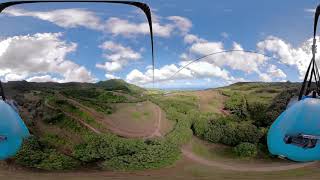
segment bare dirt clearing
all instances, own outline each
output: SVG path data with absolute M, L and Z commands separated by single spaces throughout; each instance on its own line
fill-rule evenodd
M 161 136 L 160 130 L 161 128 L 162 113 L 160 108 L 154 104 L 148 101 L 144 102 L 138 103 L 126 103 L 116 104 L 116 111 L 112 114 L 107 116 L 104 120 L 107 124 L 112 124 L 113 127 L 116 126 L 118 130 L 118 135 L 129 137 L 148 137 Z
M 168 132 L 172 129 L 173 123 L 169 122 L 165 117 L 162 110 L 156 105 L 148 101 L 137 103 L 119 103 L 114 105 L 116 110 L 117 111 L 110 115 L 106 115 L 84 105 L 72 99 L 67 100 L 92 116 L 96 120 L 101 123 L 107 128 L 114 133 L 120 136 L 131 138 L 149 138 L 154 137 L 161 136 Z
M 224 103 L 227 97 L 222 95 L 219 91 L 215 90 L 204 90 L 200 91 L 196 91 L 191 93 L 196 96 L 199 100 L 199 107 L 200 111 L 205 112 L 210 112 L 226 114 L 227 113 L 224 109 Z

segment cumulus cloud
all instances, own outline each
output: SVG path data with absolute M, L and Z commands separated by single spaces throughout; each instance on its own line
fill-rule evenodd
M 112 74 L 105 74 L 105 77 L 108 79 L 119 79 L 121 78 Z
M 277 37 L 271 36 L 269 36 L 264 40 L 258 43 L 257 46 L 259 50 L 265 53 L 269 53 L 273 54 L 276 58 L 278 58 L 280 62 L 287 65 L 294 66 L 297 68 L 301 78 L 303 77 L 305 73 L 311 58 L 312 57 L 310 49 L 312 43 L 312 39 L 310 39 L 305 42 L 300 46 L 298 47 L 294 47 L 289 43 Z M 317 57 L 318 60 L 320 56 L 318 52 Z
M 233 52 L 229 53 L 224 53 L 212 56 L 210 56 L 204 59 L 204 61 L 206 61 L 219 67 L 228 67 L 234 70 L 239 70 L 247 73 L 258 72 L 259 72 L 259 66 L 264 63 L 267 59 L 267 58 L 262 55 L 243 52 Z M 226 50 L 223 46 L 223 42 L 211 42 L 205 41 L 207 42 L 197 42 L 192 44 L 189 49 L 190 52 L 198 57 L 204 56 L 209 54 L 211 53 L 224 51 Z M 242 46 L 234 41 L 232 49 L 237 50 L 243 50 Z
M 310 13 L 315 13 L 316 11 L 316 9 L 310 8 L 305 8 L 304 11 Z
M 272 80 L 272 79 L 268 74 L 264 73 L 260 73 L 259 76 L 260 80 L 264 82 L 271 82 Z
M 129 47 L 126 47 L 120 44 L 112 42 L 113 41 L 106 41 L 99 47 L 101 48 L 105 51 L 103 56 L 107 61 L 103 64 L 96 64 L 96 67 L 103 69 L 109 72 L 115 72 L 120 70 L 125 66 L 131 61 L 135 61 L 141 58 L 141 54 L 137 52 L 136 52 Z
M 136 69 L 134 69 L 126 76 L 126 80 L 129 82 L 136 84 L 140 84 L 141 85 L 147 83 L 151 83 L 153 79 L 152 77 L 153 77 L 152 69 L 149 69 L 145 72 L 144 73 Z M 169 64 L 171 65 L 166 65 L 162 67 L 159 69 L 155 69 L 155 81 L 160 82 L 167 81 L 174 73 L 178 71 L 178 69 L 180 68 L 173 64 Z M 175 76 L 175 79 L 183 79 L 192 78 L 192 75 L 190 70 L 185 69 L 185 70 L 182 71 Z
M 59 82 L 59 79 L 55 78 L 51 77 L 53 76 L 48 75 L 44 75 L 42 76 L 34 76 L 27 79 L 27 81 L 32 82 Z
M 225 32 L 222 32 L 221 35 L 223 38 L 229 38 L 229 34 Z
M 282 70 L 278 68 L 274 65 L 270 65 L 268 71 L 267 71 L 270 75 L 271 76 L 275 78 L 282 78 L 282 79 L 287 77 L 287 76 Z
M 271 64 L 268 68 L 266 72 L 264 73 L 260 73 L 259 75 L 259 79 L 264 82 L 271 82 L 275 80 L 277 81 L 281 80 L 280 81 L 286 80 L 284 79 L 288 76 L 280 69 L 276 67 L 278 66 Z
M 3 12 L 10 16 L 27 16 L 32 17 L 51 22 L 61 27 L 65 28 L 69 28 L 84 27 L 95 30 L 101 31 L 115 35 L 132 36 L 150 34 L 148 22 L 135 22 L 115 17 L 111 17 L 105 21 L 100 18 L 95 12 L 84 9 L 75 8 L 65 9 L 61 9 L 49 11 L 31 11 L 19 8 L 8 8 Z M 153 16 L 154 18 L 153 27 L 155 36 L 164 37 L 170 37 L 175 30 L 179 30 L 180 32 L 184 33 L 188 32 L 192 25 L 191 21 L 185 17 L 177 16 L 170 16 L 166 18 L 169 22 L 165 23 L 160 23 L 159 19 L 161 19 L 160 17 L 154 14 Z
M 199 78 L 212 77 L 216 77 L 221 78 L 225 80 L 230 80 L 231 78 L 228 71 L 219 67 L 204 61 L 198 61 L 200 62 L 196 62 L 186 68 L 189 70 L 190 70 L 193 75 L 193 77 Z M 187 62 L 186 61 L 181 63 L 182 67 L 183 66 L 190 62 Z
M 4 13 L 9 15 L 12 16 L 28 16 L 32 17 L 51 22 L 59 26 L 66 28 L 85 27 L 91 29 L 98 30 L 102 30 L 103 28 L 100 18 L 95 15 L 95 13 L 84 9 L 62 9 L 50 11 L 28 11 L 23 9 L 17 8 L 9 8 L 5 9 Z
M 52 73 L 56 74 L 62 77 L 58 82 L 69 82 L 73 81 L 78 82 L 92 82 L 96 80 L 89 71 L 84 67 L 77 64 L 66 58 L 67 54 L 75 51 L 78 44 L 65 42 L 60 39 L 62 35 L 61 33 L 38 33 L 33 35 L 17 36 L 9 37 L 1 41 L 0 42 L 0 70 L 2 79 L 7 81 L 16 80 L 20 80 L 41 74 Z
M 197 42 L 207 42 L 207 41 L 201 38 L 200 38 L 197 36 L 193 34 L 186 34 L 184 37 L 184 42 L 188 44 L 191 44 Z
M 166 65 L 158 69 L 155 69 L 155 81 L 158 82 L 187 79 L 199 79 L 216 78 L 224 81 L 228 84 L 238 81 L 245 81 L 244 77 L 239 77 L 235 78 L 229 70 L 237 70 L 242 72 L 245 74 L 250 74 L 254 73 L 257 74 L 258 80 L 264 81 L 283 80 L 288 76 L 284 72 L 275 65 L 271 64 L 268 57 L 258 54 L 243 52 L 238 52 L 224 53 L 213 56 L 209 56 L 201 61 L 193 62 L 171 79 L 169 78 L 181 68 L 191 62 L 192 57 L 201 57 L 216 52 L 225 51 L 224 44 L 218 41 L 209 41 L 192 34 L 186 34 L 184 37 L 184 41 L 190 45 L 186 53 L 182 53 L 180 56 L 181 60 L 177 65 L 175 64 Z M 144 73 L 136 69 L 127 74 L 126 80 L 132 83 L 140 84 L 150 83 L 152 80 L 152 69 L 147 69 Z M 245 50 L 239 43 L 234 42 L 232 48 L 234 50 Z M 256 45 L 260 51 L 263 47 L 260 42 Z M 279 47 L 272 47 L 275 49 L 279 49 Z
M 147 22 L 139 23 L 129 22 L 128 20 L 115 17 L 112 17 L 107 20 L 105 28 L 106 31 L 110 32 L 114 35 L 118 35 L 131 36 L 142 34 L 148 34 L 150 33 L 149 26 Z M 171 34 L 175 27 L 171 24 L 166 24 L 162 25 L 158 22 L 154 22 L 153 25 L 154 33 L 156 36 L 165 37 L 170 37 Z
M 190 62 L 184 61 L 186 62 L 182 62 L 178 65 L 173 64 L 167 65 L 155 70 L 155 82 L 161 82 L 177 80 L 195 79 L 199 79 L 201 78 L 205 79 L 209 77 L 220 78 L 229 81 L 236 80 L 231 76 L 230 76 L 228 71 L 213 65 L 206 62 L 198 62 L 194 63 L 186 68 L 182 70 L 174 76 L 173 75 L 183 66 Z M 142 85 L 152 82 L 152 71 L 153 70 L 149 69 L 144 73 L 136 69 L 134 69 L 126 76 L 126 80 L 131 83 Z
M 183 33 L 186 33 L 190 31 L 188 30 L 190 30 L 192 26 L 192 22 L 188 19 L 184 17 L 178 16 L 169 16 L 168 19 L 174 22 L 175 26 Z

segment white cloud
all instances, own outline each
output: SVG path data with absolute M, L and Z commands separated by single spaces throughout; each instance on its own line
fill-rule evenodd
M 190 62 L 181 62 L 179 66 L 178 66 L 174 64 L 166 65 L 164 66 L 159 69 L 155 69 L 155 82 L 168 82 L 168 81 L 188 79 L 210 78 L 214 77 L 215 78 L 220 78 L 228 81 L 232 81 L 236 79 L 230 76 L 228 71 L 226 70 L 213 65 L 206 62 L 196 62 L 192 64 L 186 68 L 182 70 L 174 76 L 173 75 L 183 66 Z M 149 69 L 145 72 L 144 73 L 136 69 L 134 69 L 127 75 L 126 79 L 128 82 L 140 85 L 145 85 L 143 84 L 151 83 L 153 79 L 152 77 L 153 73 L 152 74 L 152 69 Z
M 28 16 L 32 17 L 51 22 L 59 26 L 66 28 L 85 27 L 91 29 L 98 30 L 102 30 L 103 26 L 101 22 L 100 21 L 99 17 L 96 16 L 95 13 L 84 9 L 62 9 L 50 11 L 28 11 L 23 9 L 15 8 L 9 8 L 5 9 L 4 13 L 9 15 L 12 16 Z
M 267 58 L 262 55 L 243 52 L 232 52 L 230 53 L 225 53 L 219 54 L 205 58 L 204 61 L 206 61 L 219 67 L 229 67 L 234 70 L 238 70 L 246 72 L 246 73 L 259 72 L 259 66 L 264 63 L 267 59 Z M 213 53 L 218 52 L 225 51 L 224 47 L 222 42 L 197 42 L 193 44 L 190 46 L 189 51 L 197 56 L 204 56 Z M 239 44 L 234 42 L 233 45 L 233 49 L 236 50 L 243 50 L 242 46 Z
M 107 61 L 103 64 L 96 64 L 96 67 L 103 69 L 109 72 L 115 72 L 120 70 L 125 66 L 131 61 L 135 61 L 140 59 L 141 58 L 141 54 L 132 50 L 130 47 L 126 47 L 111 41 L 106 41 L 99 47 L 101 48 L 105 51 L 103 56 Z
M 287 77 L 285 73 L 280 69 L 276 66 L 272 64 L 271 64 L 265 73 L 259 73 L 259 77 L 261 81 L 268 82 L 272 82 L 273 80 L 280 81 L 278 80 L 282 81 L 285 80 L 286 76 Z
M 267 71 L 271 76 L 271 77 L 284 79 L 285 78 L 288 76 L 280 69 L 279 69 L 274 65 L 270 65 L 268 71 Z
M 174 22 L 175 26 L 183 33 L 186 33 L 190 31 L 188 30 L 190 30 L 192 26 L 192 22 L 188 19 L 184 17 L 178 16 L 169 16 L 168 19 Z
M 11 81 L 18 81 L 22 80 L 27 76 L 23 74 L 18 75 L 20 74 L 8 73 L 10 74 L 6 74 L 4 78 L 5 83 L 6 82 Z
M 305 73 L 312 56 L 311 53 L 310 48 L 312 43 L 312 39 L 310 39 L 305 42 L 300 46 L 295 48 L 292 45 L 277 37 L 271 36 L 269 36 L 264 40 L 258 43 L 257 46 L 259 50 L 265 53 L 272 53 L 275 57 L 279 58 L 279 61 L 284 64 L 292 66 L 295 66 L 298 70 L 301 78 L 303 77 Z M 317 57 L 318 60 L 320 56 L 318 52 Z
M 264 73 L 260 73 L 259 76 L 260 80 L 264 82 L 271 82 L 272 80 L 272 79 L 268 74 Z
M 127 20 L 115 17 L 112 17 L 107 20 L 106 24 L 105 29 L 107 32 L 111 32 L 112 34 L 117 35 L 132 36 L 142 34 L 150 34 L 150 32 L 149 27 L 147 22 L 139 23 L 130 22 Z M 154 33 L 156 36 L 165 37 L 169 37 L 174 29 L 173 25 L 169 24 L 162 25 L 157 22 L 154 22 L 153 25 Z
M 153 79 L 153 74 L 152 69 L 148 69 L 145 73 L 143 73 L 136 69 L 134 69 L 127 75 L 126 80 L 129 82 L 140 85 L 147 83 L 151 83 Z M 180 69 L 176 65 L 172 64 L 169 64 L 171 65 L 166 65 L 162 67 L 159 69 L 155 69 L 154 73 L 155 75 L 155 81 L 157 82 L 168 81 L 171 76 Z M 192 78 L 191 70 L 185 69 L 183 70 L 175 76 L 175 79 L 185 79 Z
M 230 80 L 229 73 L 228 71 L 219 67 L 204 61 L 198 61 L 200 62 L 196 62 L 188 66 L 187 69 L 191 71 L 193 75 L 193 77 L 199 78 L 210 77 L 218 77 L 226 80 Z M 182 62 L 181 65 L 183 66 L 190 62 Z
M 229 34 L 225 32 L 222 32 L 221 35 L 223 38 L 228 38 L 229 36 Z
M 190 44 L 198 42 L 208 42 L 206 40 L 202 39 L 197 36 L 193 34 L 186 34 L 184 37 L 184 42 L 188 44 Z
M 65 9 L 61 9 L 49 11 L 29 11 L 24 9 L 16 8 L 8 8 L 3 12 L 10 16 L 27 16 L 32 17 L 51 22 L 61 27 L 65 28 L 69 28 L 84 27 L 95 30 L 102 31 L 116 35 L 130 36 L 143 35 L 150 34 L 149 26 L 147 22 L 134 22 L 119 18 L 115 17 L 111 17 L 105 23 L 95 12 L 84 9 L 75 8 Z M 178 30 L 183 33 L 187 33 L 192 26 L 192 22 L 188 19 L 184 17 L 178 16 L 172 16 L 166 17 L 171 22 L 165 23 L 160 23 L 159 19 L 163 18 L 153 13 L 153 27 L 155 36 L 164 37 L 166 38 L 171 36 L 173 31 Z
M 153 79 L 149 77 L 143 74 L 143 73 L 136 69 L 132 70 L 126 77 L 126 81 L 127 81 L 131 83 L 138 84 L 143 84 L 149 82 L 153 81 L 151 80 Z
M 190 52 L 200 55 L 206 55 L 215 52 L 224 51 L 222 42 L 197 42 L 193 44 L 192 45 L 189 50 L 190 50 Z
M 92 82 L 96 80 L 86 68 L 66 59 L 66 55 L 76 50 L 78 44 L 72 43 L 67 43 L 59 38 L 63 35 L 60 33 L 39 33 L 34 35 L 16 36 L 10 37 L 0 41 L 0 68 L 1 76 L 3 76 L 4 80 L 21 80 L 37 74 L 54 73 L 64 78 L 59 80 L 62 82 L 68 82 L 72 81 L 79 82 Z
M 316 9 L 308 8 L 304 9 L 305 12 L 311 13 L 315 13 L 316 11 Z
M 41 76 L 34 76 L 27 79 L 28 82 L 59 82 L 60 80 L 56 78 L 51 77 L 53 76 L 48 75 L 45 75 Z
M 105 77 L 108 79 L 119 79 L 121 78 L 112 74 L 105 74 Z

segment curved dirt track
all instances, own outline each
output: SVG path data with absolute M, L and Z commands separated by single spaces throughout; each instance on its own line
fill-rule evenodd
M 87 128 L 97 134 L 101 134 L 100 130 L 99 130 L 95 128 L 89 124 L 87 123 L 83 120 L 78 117 L 76 117 L 72 114 L 67 112 L 60 109 L 61 111 L 69 117 L 77 121 L 83 126 Z M 46 104 L 44 105 L 51 109 L 56 110 L 57 110 L 57 108 L 51 105 L 50 105 L 46 100 L 44 104 Z
M 196 155 L 198 154 L 193 153 L 189 146 L 183 146 L 181 149 L 183 156 L 192 161 L 200 164 L 225 170 L 241 172 L 265 172 L 284 171 L 297 169 L 313 165 L 318 162 L 302 163 L 289 163 L 284 165 L 274 164 L 269 164 L 265 163 L 260 165 L 256 167 L 250 166 L 246 166 L 244 163 L 231 165 L 229 164 L 217 161 L 205 159 L 206 158 Z M 146 138 L 144 139 L 163 136 L 160 131 L 161 124 L 162 114 L 161 108 L 157 106 L 158 113 L 159 115 L 157 119 L 156 126 L 152 133 L 147 132 L 141 133 L 134 132 L 122 130 L 111 124 L 108 124 L 108 129 L 117 134 L 125 137 L 136 138 Z M 97 119 L 101 122 L 105 122 L 106 118 L 100 113 L 88 107 L 83 105 L 75 100 L 64 97 L 66 99 L 70 102 L 77 106 Z M 80 120 L 80 123 L 98 134 L 102 132 L 100 132 L 93 127 Z M 50 105 L 46 103 L 47 106 L 51 108 L 55 108 Z
M 302 163 L 290 163 L 286 165 L 278 165 L 280 164 L 274 165 L 270 165 L 266 166 L 267 164 L 266 162 L 264 167 L 264 165 L 260 165 L 256 167 L 248 166 L 244 164 L 231 165 L 221 162 L 206 159 L 193 153 L 188 147 L 183 147 L 181 150 L 183 155 L 187 158 L 195 162 L 208 166 L 219 168 L 225 170 L 243 172 L 265 172 L 284 171 L 291 170 L 305 167 L 316 164 L 318 162 Z
M 158 116 L 157 120 L 154 125 L 155 128 L 151 131 L 142 131 L 138 132 L 136 131 L 132 131 L 128 129 L 122 129 L 120 128 L 104 115 L 102 113 L 98 112 L 95 110 L 82 104 L 75 100 L 61 95 L 61 97 L 67 100 L 74 105 L 78 107 L 83 111 L 89 114 L 95 119 L 99 122 L 102 123 L 106 124 L 107 129 L 120 136 L 130 138 L 143 138 L 148 139 L 146 138 L 161 137 L 162 135 L 160 131 L 161 127 L 162 112 L 161 109 L 158 105 L 157 108 L 157 112 Z

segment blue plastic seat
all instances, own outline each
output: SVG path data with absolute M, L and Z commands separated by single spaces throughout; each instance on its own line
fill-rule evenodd
M 1 100 L 0 101 L 0 138 L 1 136 L 0 143 L 0 160 L 3 160 L 13 156 L 17 153 L 21 146 L 24 138 L 28 137 L 29 136 L 29 132 L 26 126 L 21 118 L 17 112 L 9 105 L 5 102 Z
M 302 100 L 297 102 L 291 106 L 279 116 L 276 120 L 271 126 L 269 130 L 267 139 L 268 145 L 269 150 L 271 154 L 281 156 L 296 161 L 304 162 L 311 161 L 320 160 L 320 145 L 318 140 L 314 148 L 305 148 L 292 144 L 284 142 L 284 138 L 288 135 L 293 135 L 304 134 L 316 136 L 320 136 L 320 99 L 316 98 L 303 98 Z

